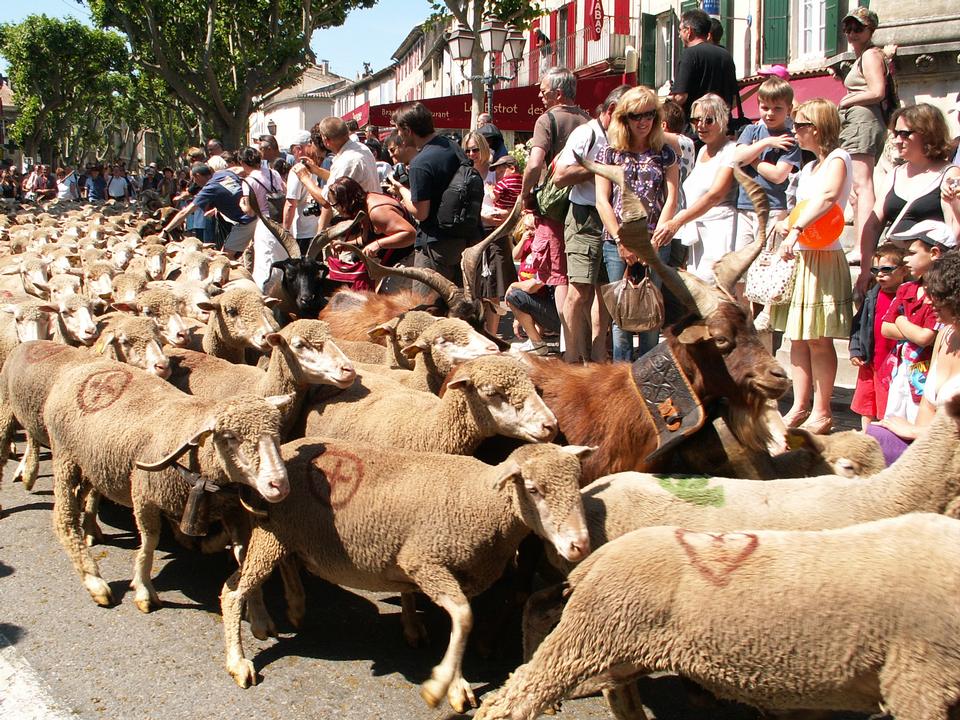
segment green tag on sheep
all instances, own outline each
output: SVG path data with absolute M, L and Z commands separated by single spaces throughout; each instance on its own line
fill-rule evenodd
M 724 491 L 723 487 L 708 487 L 709 476 L 688 476 L 684 477 L 670 476 L 656 476 L 661 487 L 668 492 L 682 500 L 700 506 L 708 506 L 721 507 L 725 505 Z

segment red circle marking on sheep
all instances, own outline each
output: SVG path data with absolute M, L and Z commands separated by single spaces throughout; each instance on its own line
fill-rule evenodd
M 350 502 L 358 490 L 364 474 L 364 463 L 355 455 L 345 451 L 327 450 L 311 460 L 310 482 L 307 484 L 311 492 L 318 501 L 334 510 L 342 509 Z
M 122 394 L 132 379 L 132 373 L 125 369 L 110 369 L 96 372 L 85 378 L 78 392 L 77 402 L 82 412 L 89 414 L 95 413 L 105 409 L 113 404 Z
M 25 356 L 28 361 L 33 362 L 39 362 L 59 354 L 67 349 L 67 345 L 45 341 L 30 344 L 25 351 Z

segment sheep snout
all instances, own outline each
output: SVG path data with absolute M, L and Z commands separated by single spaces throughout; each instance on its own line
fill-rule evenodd
M 259 471 L 255 483 L 255 488 L 266 501 L 273 503 L 280 502 L 288 495 L 290 488 L 286 467 L 283 462 L 277 445 L 276 438 L 270 435 L 261 436 L 258 444 L 259 456 Z
M 563 558 L 570 562 L 578 562 L 584 559 L 590 553 L 591 547 L 589 535 L 581 509 L 574 509 L 568 516 L 562 525 L 554 543 L 557 551 Z
M 313 384 L 331 384 L 339 388 L 344 389 L 352 385 L 356 377 L 356 372 L 352 363 L 340 349 L 332 342 L 325 342 L 321 351 L 308 344 L 294 350 L 299 365 L 306 379 Z

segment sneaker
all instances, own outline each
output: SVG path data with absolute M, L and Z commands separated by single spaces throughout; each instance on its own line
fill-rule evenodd
M 513 349 L 517 351 L 524 352 L 529 352 L 533 350 L 535 344 L 530 340 L 528 339 L 524 342 L 514 346 Z
M 754 325 L 758 333 L 768 332 L 771 329 L 769 312 L 765 306 L 764 309 L 758 314 L 754 320 Z

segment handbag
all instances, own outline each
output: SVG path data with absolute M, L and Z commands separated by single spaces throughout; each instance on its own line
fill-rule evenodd
M 636 283 L 630 278 L 629 270 L 621 280 L 601 286 L 602 299 L 614 322 L 622 330 L 628 332 L 644 332 L 662 327 L 664 319 L 664 310 L 663 301 L 660 291 L 648 276 Z
M 770 239 L 749 268 L 746 275 L 745 297 L 752 302 L 764 305 L 788 304 L 792 296 L 796 273 L 796 256 L 789 259 L 783 259 L 775 249 L 770 249 Z M 770 238 L 775 236 L 771 233 Z

